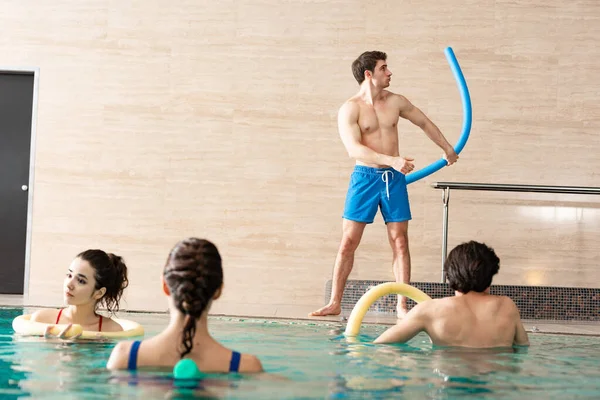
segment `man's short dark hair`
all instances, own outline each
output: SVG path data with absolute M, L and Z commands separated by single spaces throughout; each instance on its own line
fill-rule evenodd
M 445 263 L 445 268 L 449 285 L 451 289 L 465 294 L 471 291 L 479 292 L 483 292 L 491 285 L 493 276 L 499 271 L 499 259 L 493 249 L 482 243 L 474 241 L 469 242 L 458 245 L 451 251 Z
M 368 71 L 374 72 L 377 62 L 380 60 L 386 61 L 387 57 L 386 53 L 379 51 L 368 51 L 361 54 L 352 64 L 352 71 L 355 78 L 360 85 L 365 79 L 365 73 L 368 69 Z

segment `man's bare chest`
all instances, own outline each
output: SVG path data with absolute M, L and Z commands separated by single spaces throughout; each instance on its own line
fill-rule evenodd
M 394 113 L 390 108 L 380 107 L 365 106 L 360 108 L 360 111 L 358 123 L 362 133 L 366 134 L 378 132 L 388 132 L 396 130 L 399 117 L 398 113 Z

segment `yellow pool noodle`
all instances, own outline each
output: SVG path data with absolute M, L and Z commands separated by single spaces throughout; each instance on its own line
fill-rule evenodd
M 88 339 L 123 338 L 140 336 L 144 336 L 144 330 L 141 325 L 133 321 L 122 319 L 113 318 L 123 329 L 123 331 L 115 332 L 84 331 L 81 325 L 73 324 L 66 334 L 66 339 L 80 334 L 79 338 Z M 43 336 L 48 325 L 54 325 L 50 332 L 53 335 L 58 335 L 68 325 L 64 324 L 57 325 L 31 321 L 31 314 L 24 314 L 13 319 L 12 326 L 15 332 L 23 335 L 36 336 Z
M 349 317 L 345 331 L 345 336 L 358 336 L 362 322 L 367 311 L 371 305 L 381 297 L 390 294 L 399 294 L 413 300 L 418 303 L 431 299 L 429 296 L 420 290 L 408 284 L 392 282 L 386 282 L 373 287 L 364 294 L 355 305 Z

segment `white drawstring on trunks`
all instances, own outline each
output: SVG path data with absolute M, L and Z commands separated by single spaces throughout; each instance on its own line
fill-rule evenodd
M 392 171 L 390 170 L 384 170 L 382 174 L 382 179 L 386 184 L 386 191 L 388 201 L 390 197 L 389 194 L 389 182 L 388 173 L 391 174 L 391 178 L 394 179 L 394 175 Z

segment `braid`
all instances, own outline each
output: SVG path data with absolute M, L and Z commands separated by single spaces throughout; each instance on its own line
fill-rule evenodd
M 170 290 L 176 308 L 185 315 L 185 323 L 182 338 L 183 350 L 181 354 L 182 358 L 192 351 L 193 345 L 193 340 L 196 330 L 196 323 L 205 311 L 208 304 L 216 292 L 221 287 L 223 280 L 221 258 L 215 245 L 204 239 L 190 238 L 180 242 L 174 247 L 169 255 L 164 272 L 165 281 Z

